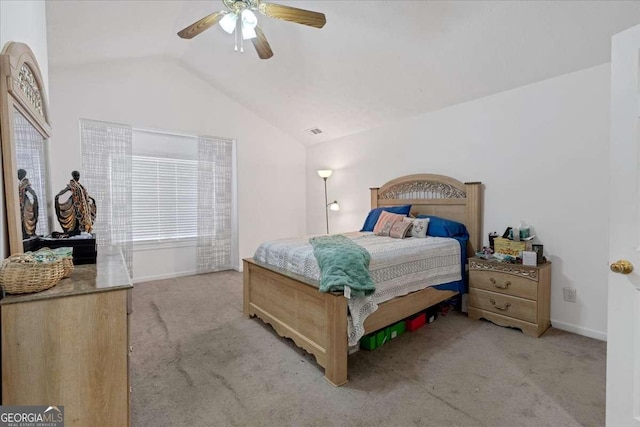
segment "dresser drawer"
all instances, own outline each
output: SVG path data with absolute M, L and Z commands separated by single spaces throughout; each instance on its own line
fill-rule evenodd
M 534 301 L 473 288 L 469 288 L 469 306 L 522 320 L 533 323 L 537 323 L 537 303 Z
M 472 270 L 470 273 L 470 287 L 482 289 L 532 300 L 537 300 L 537 281 L 528 278 L 515 276 L 510 274 L 493 271 L 480 271 Z

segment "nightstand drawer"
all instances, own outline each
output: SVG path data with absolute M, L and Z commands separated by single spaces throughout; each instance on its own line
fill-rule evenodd
M 511 317 L 533 323 L 537 323 L 537 303 L 534 301 L 478 289 L 469 288 L 469 306 Z
M 527 278 L 494 271 L 478 271 L 472 270 L 469 277 L 469 283 L 470 287 L 482 289 L 503 294 L 510 295 L 532 300 L 537 300 L 537 281 Z

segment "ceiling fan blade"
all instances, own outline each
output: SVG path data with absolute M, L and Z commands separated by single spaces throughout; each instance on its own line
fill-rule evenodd
M 272 57 L 273 53 L 267 40 L 263 32 L 260 27 L 256 26 L 255 29 L 256 35 L 257 37 L 252 39 L 252 42 L 258 54 L 261 59 L 268 59 Z
M 190 39 L 194 37 L 209 28 L 218 23 L 228 12 L 224 11 L 218 11 L 220 12 L 215 12 L 201 19 L 193 24 L 178 32 L 178 36 L 185 39 Z
M 271 3 L 260 3 L 259 5 L 259 11 L 263 14 L 270 17 L 297 23 L 317 28 L 322 28 L 326 23 L 326 16 L 322 13 Z

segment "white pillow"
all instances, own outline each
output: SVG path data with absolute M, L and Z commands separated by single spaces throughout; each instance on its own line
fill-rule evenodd
M 426 235 L 429 223 L 430 218 L 413 218 L 407 217 L 402 220 L 404 221 L 413 223 L 407 234 L 407 237 L 426 238 Z

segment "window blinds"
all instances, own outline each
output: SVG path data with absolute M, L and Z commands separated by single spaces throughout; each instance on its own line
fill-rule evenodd
M 187 160 L 134 155 L 132 159 L 132 208 L 133 238 L 134 242 L 171 240 L 197 237 L 197 204 L 198 184 L 197 180 L 198 164 L 197 160 Z

